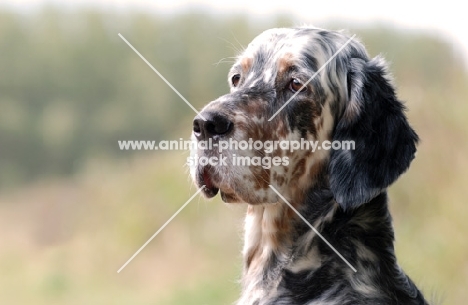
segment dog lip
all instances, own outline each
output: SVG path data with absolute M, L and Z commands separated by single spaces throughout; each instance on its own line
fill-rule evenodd
M 221 190 L 220 195 L 221 195 L 221 199 L 226 203 L 235 203 L 240 202 L 239 198 L 233 193 L 231 193 L 225 192 Z
M 212 179 L 212 175 L 210 173 L 210 169 L 209 167 L 205 167 L 200 171 L 199 180 L 204 187 L 203 192 L 206 197 L 209 198 L 216 196 L 219 190 L 214 184 Z
M 211 179 L 211 175 L 210 175 L 208 167 L 203 169 L 202 178 L 203 182 L 206 188 L 213 188 L 213 183 Z
M 215 187 L 211 188 L 208 188 L 205 186 L 203 191 L 204 195 L 208 198 L 212 198 L 216 196 L 219 190 L 219 189 Z

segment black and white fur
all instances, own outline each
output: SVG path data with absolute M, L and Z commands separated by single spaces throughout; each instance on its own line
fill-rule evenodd
M 193 138 L 198 141 L 211 139 L 215 142 L 224 139 L 245 140 L 251 138 L 262 140 L 355 140 L 355 150 L 277 152 L 273 154 L 290 157 L 290 164 L 266 169 L 256 166 L 237 167 L 232 164 L 225 166 L 192 166 L 191 175 L 207 197 L 214 197 L 220 190 L 223 201 L 248 203 L 245 227 L 243 290 L 237 305 L 278 305 L 427 304 L 419 290 L 397 264 L 394 249 L 394 235 L 386 190 L 409 166 L 415 154 L 418 137 L 406 120 L 402 103 L 397 98 L 383 58 L 369 58 L 362 44 L 354 40 L 269 123 L 268 119 L 294 94 L 297 83 L 304 83 L 350 38 L 343 33 L 308 27 L 289 29 L 271 29 L 259 35 L 239 57 L 229 73 L 231 92 L 208 104 L 201 112 L 206 121 L 197 116 L 194 121 Z M 357 270 L 355 274 L 268 186 L 273 185 Z M 232 150 L 223 152 L 223 156 L 269 156 L 264 152 Z M 217 152 L 206 149 L 192 151 L 195 156 L 214 156 Z

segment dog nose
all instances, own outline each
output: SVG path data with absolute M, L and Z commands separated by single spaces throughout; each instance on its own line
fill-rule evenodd
M 196 116 L 193 122 L 193 132 L 197 139 L 198 140 L 206 140 L 210 138 L 215 138 L 216 136 L 220 136 L 229 134 L 233 127 L 233 123 L 225 116 L 218 113 L 210 113 L 205 112 L 202 114 L 203 118 L 199 115 Z M 206 120 L 202 119 L 205 118 Z

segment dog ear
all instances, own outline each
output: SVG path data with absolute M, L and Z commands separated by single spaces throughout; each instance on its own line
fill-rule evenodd
M 396 180 L 399 175 L 406 171 L 414 157 L 418 136 L 409 125 L 404 112 L 405 108 L 401 102 L 397 100 L 394 89 L 389 79 L 384 60 L 378 57 L 371 60 L 366 60 L 355 58 L 351 59 L 347 75 L 348 99 L 342 116 L 336 124 L 333 136 L 333 141 L 354 141 L 355 145 L 354 150 L 332 150 L 329 164 L 330 186 L 336 200 L 344 209 L 353 208 L 370 201 Z

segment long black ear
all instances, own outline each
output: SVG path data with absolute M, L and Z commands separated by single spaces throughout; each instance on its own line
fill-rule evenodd
M 348 90 L 348 98 L 343 115 L 336 124 L 333 136 L 333 141 L 355 141 L 355 150 L 332 150 L 329 166 L 330 186 L 337 202 L 345 209 L 356 207 L 371 200 L 397 179 L 399 175 L 406 171 L 414 157 L 418 136 L 409 125 L 404 112 L 405 108 L 401 102 L 397 100 L 394 89 L 389 79 L 384 61 L 379 57 L 368 61 L 354 57 L 350 62 L 347 78 Z

